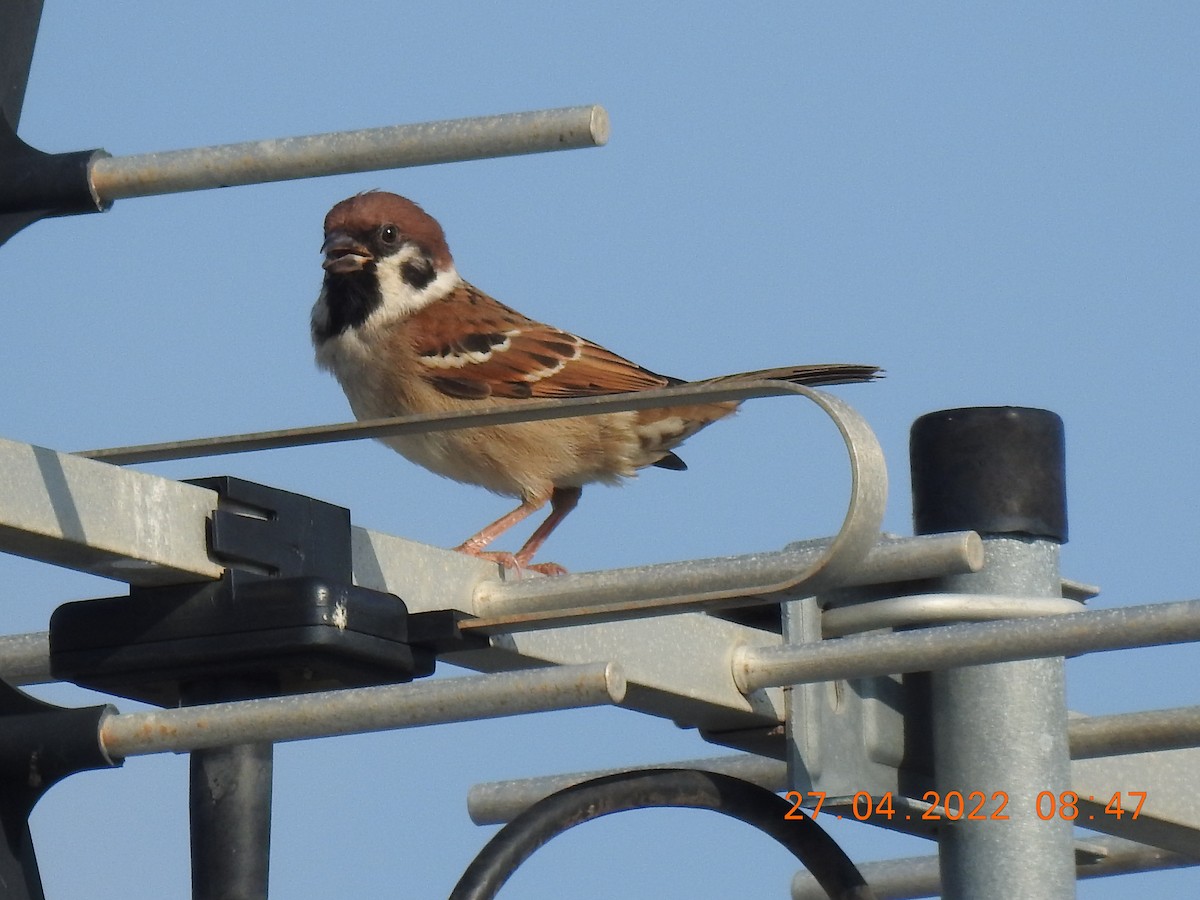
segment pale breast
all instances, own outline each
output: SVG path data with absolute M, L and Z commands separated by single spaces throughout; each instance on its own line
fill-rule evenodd
M 636 413 L 621 413 L 596 417 L 565 419 L 381 438 L 384 443 L 423 468 L 457 481 L 479 485 L 499 494 L 522 497 L 544 496 L 555 486 L 578 486 L 597 481 L 614 482 L 634 475 L 637 469 L 650 463 L 634 429 Z M 345 392 L 355 417 L 361 420 L 422 413 L 459 412 L 512 403 L 505 399 L 465 400 L 444 395 L 422 378 L 416 363 L 404 364 L 405 354 L 396 352 L 395 342 L 403 339 L 403 328 L 371 329 L 368 325 L 327 340 L 317 350 L 317 363 L 335 376 Z

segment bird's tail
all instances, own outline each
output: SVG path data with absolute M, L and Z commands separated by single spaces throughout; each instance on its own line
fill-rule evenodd
M 781 380 L 808 386 L 816 386 L 870 382 L 883 376 L 883 370 L 877 366 L 858 364 L 830 363 L 832 364 L 814 364 L 779 367 L 704 379 L 704 383 L 725 383 L 735 381 Z

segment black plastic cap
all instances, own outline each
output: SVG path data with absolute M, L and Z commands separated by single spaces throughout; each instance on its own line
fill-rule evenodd
M 1065 483 L 1065 447 L 1063 422 L 1057 414 L 1043 409 L 1015 407 L 976 407 L 932 412 L 917 419 L 910 432 L 910 454 L 915 534 L 926 534 L 970 530 L 990 534 L 1023 534 L 1065 543 L 1068 537 Z

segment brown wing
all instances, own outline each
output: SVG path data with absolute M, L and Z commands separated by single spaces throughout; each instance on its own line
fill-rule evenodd
M 645 390 L 679 382 L 641 367 L 589 341 L 543 323 L 536 322 L 464 283 L 461 287 L 409 319 L 409 332 L 427 380 L 445 394 L 465 399 L 500 398 L 564 398 Z

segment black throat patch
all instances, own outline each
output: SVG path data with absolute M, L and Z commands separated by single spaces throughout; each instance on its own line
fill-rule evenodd
M 359 326 L 377 309 L 382 305 L 382 296 L 374 266 L 368 266 L 361 271 L 347 274 L 327 273 L 324 280 L 324 293 L 328 316 L 324 323 L 313 322 L 313 340 L 318 343 L 337 336 L 352 328 Z

